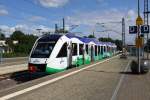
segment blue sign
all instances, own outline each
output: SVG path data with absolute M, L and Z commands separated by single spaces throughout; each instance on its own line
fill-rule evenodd
M 141 26 L 141 33 L 150 33 L 150 29 L 149 25 L 145 25 Z
M 137 32 L 137 26 L 129 26 L 129 34 L 136 34 Z

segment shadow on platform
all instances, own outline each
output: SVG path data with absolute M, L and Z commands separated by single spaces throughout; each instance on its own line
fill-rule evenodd
M 114 71 L 110 71 L 98 70 L 100 71 L 94 70 L 86 70 L 84 71 L 88 71 L 100 73 L 104 73 L 117 74 L 118 73 L 118 74 L 131 75 L 140 75 L 136 73 L 134 73 L 130 72 L 132 71 L 123 72 L 114 72 L 116 71 L 112 72 Z
M 110 71 L 98 70 L 100 71 L 94 70 L 84 70 L 87 71 L 95 72 L 99 73 L 97 72 L 102 73 L 119 73 L 117 72 Z
M 137 74 L 130 72 L 132 71 L 127 71 L 129 72 L 120 72 L 120 74 L 131 75 L 135 75 Z
M 31 73 L 28 71 L 23 71 L 21 72 L 17 72 L 13 73 L 8 77 L 11 79 L 16 81 L 17 83 L 18 84 L 30 81 L 36 79 L 49 75 L 50 74 L 47 74 L 43 72 L 39 72 Z

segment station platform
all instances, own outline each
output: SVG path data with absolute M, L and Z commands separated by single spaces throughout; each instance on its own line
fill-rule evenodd
M 135 75 L 131 74 L 130 69 L 130 63 L 132 59 L 132 58 L 128 57 L 128 59 L 121 59 L 117 56 L 110 59 L 103 61 L 94 63 L 94 64 L 83 66 L 79 68 L 75 68 L 67 71 L 51 75 L 19 85 L 9 89 L 3 90 L 5 91 L 0 91 L 0 100 L 10 99 L 11 100 L 150 100 L 150 75 L 149 73 L 144 75 Z
M 27 62 L 28 58 L 26 57 L 18 57 L 16 58 L 4 58 L 2 62 L 0 62 L 0 75 L 11 73 L 21 71 L 27 70 Z

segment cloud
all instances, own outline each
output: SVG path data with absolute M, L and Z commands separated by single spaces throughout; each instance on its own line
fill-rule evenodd
M 8 15 L 8 11 L 6 9 L 0 8 L 0 16 L 4 16 Z
M 126 20 L 134 21 L 135 21 L 135 20 L 137 16 L 137 14 L 134 10 L 130 9 L 127 13 L 126 18 L 128 19 Z
M 100 3 L 104 1 L 105 0 L 96 0 L 98 4 L 99 3 Z
M 29 19 L 29 21 L 33 22 L 42 21 L 46 21 L 46 18 L 41 16 L 31 16 Z
M 131 9 L 127 11 L 122 11 L 116 9 L 112 9 L 108 10 L 100 11 L 82 12 L 78 12 L 76 13 L 72 16 L 66 16 L 67 24 L 72 25 L 79 25 L 79 27 L 86 26 L 86 33 L 91 34 L 93 30 L 99 31 L 108 30 L 110 29 L 111 30 L 117 31 L 117 33 L 112 31 L 102 32 L 98 32 L 95 34 L 99 37 L 107 37 L 109 32 L 110 37 L 111 37 L 115 39 L 121 39 L 122 29 L 122 24 L 120 23 L 114 23 L 117 22 L 121 22 L 122 18 L 125 17 L 126 23 L 126 39 L 127 43 L 132 44 L 134 43 L 133 39 L 135 38 L 135 35 L 129 35 L 128 29 L 129 25 L 135 25 L 136 12 L 135 11 Z M 96 23 L 105 23 L 105 27 L 102 27 L 102 25 L 96 25 Z
M 99 22 L 101 23 L 105 22 L 114 21 L 120 21 L 124 15 L 124 14 L 115 9 L 111 9 L 113 10 L 99 11 L 85 12 L 79 12 L 72 16 L 68 16 L 67 18 L 69 23 L 76 24 L 89 25 L 93 25 Z
M 39 34 L 37 30 L 35 29 L 41 29 L 41 32 L 54 32 L 54 29 L 48 27 L 43 25 L 31 25 L 23 24 L 20 24 L 16 25 L 11 27 L 11 26 L 4 25 L 0 25 L 0 29 L 1 29 L 4 34 L 5 32 L 5 34 L 8 38 L 15 30 L 19 30 L 25 33 L 26 34 L 31 34 L 42 35 L 40 34 Z
M 38 0 L 41 5 L 47 8 L 53 7 L 57 8 L 58 7 L 63 6 L 70 1 L 68 0 Z

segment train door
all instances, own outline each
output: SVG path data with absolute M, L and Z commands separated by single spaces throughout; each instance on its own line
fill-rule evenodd
M 91 46 L 91 60 L 93 63 L 94 59 L 94 49 L 92 45 Z
M 59 60 L 61 62 L 59 63 L 61 68 L 64 68 L 68 66 L 67 59 L 68 54 L 68 50 L 67 46 L 68 48 L 68 43 L 67 42 L 63 44 L 57 56 L 57 60 Z
M 72 66 L 72 57 L 73 53 L 72 42 L 69 42 L 68 45 L 68 51 L 67 49 L 68 53 L 67 57 L 68 61 L 67 60 L 68 63 L 68 67 L 71 68 Z
M 83 64 L 85 64 L 85 60 L 86 50 L 86 46 L 87 45 L 83 44 Z
M 85 60 L 84 55 L 84 44 L 79 44 L 79 55 L 83 57 L 80 58 L 82 58 L 81 62 L 83 65 Z

